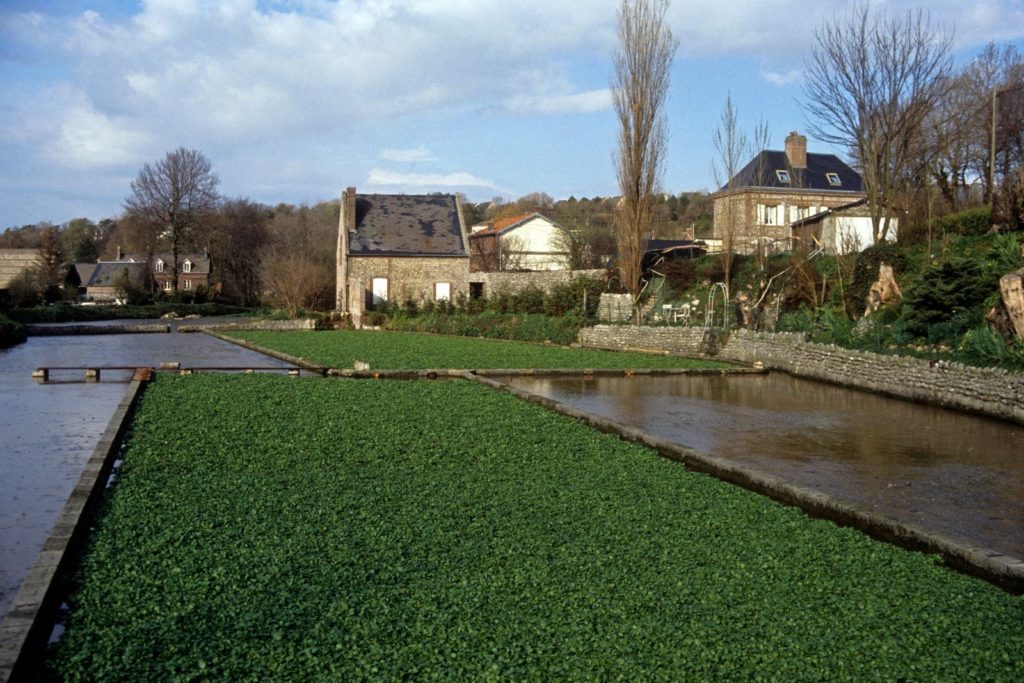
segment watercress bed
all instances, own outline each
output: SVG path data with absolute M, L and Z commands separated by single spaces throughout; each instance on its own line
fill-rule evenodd
M 331 331 L 323 332 L 232 332 L 231 336 L 331 367 L 351 368 L 356 360 L 369 363 L 373 369 L 429 369 L 452 368 L 467 369 L 514 368 L 721 368 L 730 366 L 719 362 L 639 353 L 625 353 L 560 347 L 473 338 L 441 336 L 411 333 L 368 331 Z
M 939 566 L 936 559 L 898 549 L 700 474 L 581 423 L 467 381 L 376 381 L 199 375 L 159 378 L 143 396 L 124 458 L 77 576 L 66 632 L 48 659 L 51 675 L 67 680 L 190 680 L 531 679 L 1024 680 L 1024 600 Z

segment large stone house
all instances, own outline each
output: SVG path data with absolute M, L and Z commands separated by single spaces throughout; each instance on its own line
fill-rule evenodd
M 790 249 L 792 244 L 792 223 L 849 204 L 866 197 L 860 175 L 833 154 L 807 153 L 807 138 L 793 131 L 786 139 L 784 151 L 762 150 L 723 187 L 713 194 L 714 210 L 713 238 L 727 241 L 731 227 L 733 250 L 740 253 L 752 253 L 760 249 L 770 252 Z
M 559 225 L 539 213 L 534 212 L 501 219 L 493 223 L 473 226 L 469 236 L 471 272 L 564 270 L 568 267 L 568 253 L 559 248 L 558 234 L 562 229 Z
M 155 253 L 148 265 L 146 255 L 126 253 L 118 246 L 114 260 L 99 261 L 95 263 L 76 263 L 75 267 L 86 298 L 99 301 L 115 300 L 119 295 L 118 280 L 124 278 L 126 273 L 135 284 L 148 289 L 153 288 L 169 293 L 173 291 L 172 267 L 171 254 Z M 202 286 L 211 286 L 211 261 L 208 251 L 193 253 L 179 254 L 178 288 L 180 292 L 193 292 Z
M 336 309 L 351 316 L 356 325 L 361 324 L 362 314 L 388 301 L 453 299 L 459 295 L 468 295 L 469 260 L 467 234 L 459 198 L 448 194 L 410 195 L 357 194 L 355 188 L 349 186 L 342 196 L 338 235 Z

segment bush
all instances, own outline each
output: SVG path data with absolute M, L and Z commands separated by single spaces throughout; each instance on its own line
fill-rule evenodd
M 932 220 L 931 225 L 933 234 L 946 234 L 972 236 L 979 236 L 987 233 L 991 224 L 991 207 L 983 206 L 962 211 Z
M 894 275 L 899 275 L 905 271 L 907 266 L 907 260 L 903 249 L 895 243 L 883 242 L 869 247 L 858 254 L 855 262 L 853 280 L 846 288 L 846 308 L 854 317 L 858 317 L 864 309 L 867 296 L 872 284 L 877 280 L 880 264 L 886 263 L 893 267 Z
M 26 335 L 24 327 L 4 316 L 0 315 L 0 348 L 6 348 L 25 341 Z
M 551 287 L 544 300 L 544 313 L 550 316 L 561 317 L 569 314 L 584 317 L 588 320 L 595 319 L 601 294 L 606 289 L 606 281 L 601 278 L 580 275 L 567 282 L 557 284 Z M 584 301 L 587 305 L 584 312 Z
M 696 284 L 698 278 L 696 261 L 691 259 L 676 259 L 667 262 L 662 269 L 664 273 L 665 283 L 672 297 L 679 297 Z
M 43 302 L 43 294 L 45 285 L 38 269 L 31 268 L 21 271 L 9 284 L 7 290 L 11 307 L 15 308 L 30 307 L 38 305 Z
M 904 318 L 909 333 L 918 338 L 927 338 L 930 343 L 954 340 L 977 323 L 977 319 L 982 315 L 981 306 L 997 287 L 996 276 L 987 273 L 978 261 L 965 258 L 956 258 L 928 267 L 916 283 L 906 292 L 903 304 L 905 313 Z

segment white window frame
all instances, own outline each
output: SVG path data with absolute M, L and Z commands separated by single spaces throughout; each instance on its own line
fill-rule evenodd
M 188 279 L 183 279 L 182 284 L 183 289 L 186 290 L 191 290 L 192 288 L 192 280 Z
M 435 301 L 451 301 L 451 282 L 437 282 L 434 287 Z
M 157 259 L 154 265 L 155 272 L 164 272 L 165 266 L 165 262 L 161 259 Z
M 831 186 L 841 186 L 842 184 L 841 180 L 838 173 L 831 172 L 826 174 L 826 178 Z
M 779 205 L 759 205 L 760 210 L 759 222 L 764 225 L 778 225 L 778 215 Z
M 191 261 L 187 259 L 182 263 L 182 272 L 187 273 L 192 272 L 193 265 Z

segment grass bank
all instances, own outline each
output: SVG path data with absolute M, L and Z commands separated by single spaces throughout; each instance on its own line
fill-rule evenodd
M 231 332 L 230 336 L 241 339 L 330 367 L 351 368 L 356 360 L 370 363 L 371 369 L 429 369 L 458 368 L 463 369 L 528 368 L 725 368 L 731 365 L 718 362 L 647 354 L 588 350 L 472 338 L 440 336 L 411 333 L 343 330 L 318 332 Z
M 53 675 L 69 680 L 218 680 L 535 679 L 1020 680 L 1024 674 L 1024 600 L 945 569 L 928 557 L 897 549 L 683 468 L 649 451 L 502 393 L 464 382 L 384 382 L 203 375 L 159 378 L 142 399 L 120 475 L 111 491 L 77 578 L 67 630 L 49 660 Z

